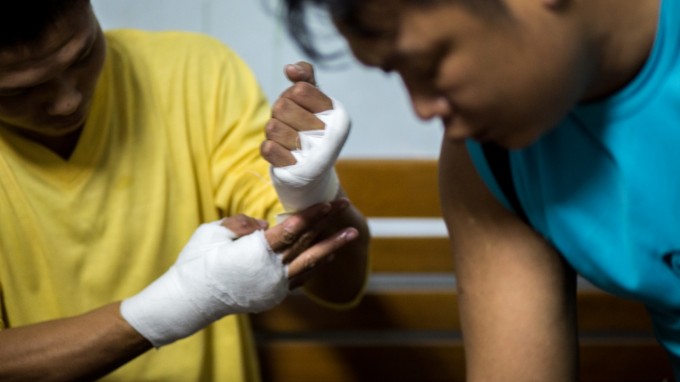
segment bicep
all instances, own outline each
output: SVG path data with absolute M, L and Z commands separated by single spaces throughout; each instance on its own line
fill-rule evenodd
M 450 234 L 456 269 L 469 380 L 547 380 L 558 381 L 575 379 L 576 348 L 574 300 L 575 294 L 575 277 L 558 253 L 534 231 L 497 201 L 478 176 L 463 143 L 445 142 L 440 161 L 440 191 L 443 211 Z

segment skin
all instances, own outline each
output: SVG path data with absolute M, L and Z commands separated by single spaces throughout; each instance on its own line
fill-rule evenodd
M 456 265 L 468 381 L 576 381 L 578 376 L 578 366 L 575 312 L 575 275 L 556 251 L 520 219 L 497 202 L 478 175 L 468 155 L 463 140 L 469 138 L 510 148 L 526 147 L 546 132 L 576 104 L 598 99 L 614 93 L 633 79 L 648 57 L 654 38 L 659 4 L 658 0 L 499 0 L 500 9 L 476 11 L 466 6 L 464 0 L 441 1 L 430 5 L 404 0 L 371 0 L 363 2 L 359 15 L 362 25 L 373 32 L 369 37 L 335 19 L 338 30 L 345 36 L 355 56 L 364 64 L 395 72 L 403 79 L 417 115 L 424 119 L 440 118 L 445 128 L 440 159 L 440 196 Z
M 64 159 L 68 159 L 76 145 L 91 103 L 93 92 L 104 61 L 105 42 L 99 25 L 88 3 L 84 2 L 82 7 L 75 8 L 49 29 L 46 37 L 37 42 L 15 48 L 0 50 L 0 127 L 22 135 L 49 148 Z M 19 380 L 70 381 L 95 379 L 108 373 L 150 349 L 152 345 L 128 324 L 120 314 L 120 302 L 113 302 L 82 315 L 0 330 L 0 380 L 7 381 Z M 289 267 L 289 280 L 292 288 L 303 284 L 313 293 L 332 302 L 346 303 L 356 298 L 365 280 L 368 233 L 365 220 L 346 198 L 339 198 L 333 202 L 320 204 L 290 216 L 280 224 L 269 228 L 262 221 L 241 215 L 224 219 L 223 224 L 240 235 L 246 235 L 257 229 L 264 229 L 268 244 L 276 251 L 284 254 L 284 261 Z M 317 101 L 326 97 L 321 92 L 291 96 L 291 103 L 308 107 L 289 116 L 287 112 L 279 113 L 287 124 L 300 128 L 320 105 Z M 314 80 L 312 67 L 303 63 L 304 72 L 288 76 L 292 81 L 306 83 Z M 287 148 L 289 136 L 270 137 L 267 143 Z M 277 158 L 285 153 L 277 148 L 269 161 L 280 163 Z
M 89 110 L 94 89 L 104 63 L 105 43 L 101 29 L 88 3 L 84 2 L 66 16 L 72 23 L 57 23 L 47 37 L 27 46 L 11 49 L 0 50 L 0 128 L 11 130 L 46 146 L 65 159 L 69 157 L 75 147 Z
M 506 9 L 492 14 L 472 12 L 461 0 L 440 1 L 438 5 L 424 6 L 412 5 L 406 0 L 370 0 L 360 14 L 360 20 L 376 34 L 365 38 L 337 20 L 338 29 L 346 37 L 355 56 L 363 63 L 399 74 L 409 92 L 415 113 L 423 119 L 440 118 L 443 122 L 447 139 L 458 140 L 470 137 L 480 141 L 492 141 L 504 147 L 525 147 L 560 120 L 575 103 L 602 97 L 612 93 L 632 79 L 644 62 L 654 35 L 654 26 L 641 25 L 640 15 L 656 17 L 657 0 L 642 1 L 637 4 L 624 4 L 611 0 L 498 0 Z

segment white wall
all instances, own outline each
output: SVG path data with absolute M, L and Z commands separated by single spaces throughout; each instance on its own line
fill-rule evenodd
M 277 0 L 92 0 L 95 10 L 104 28 L 132 27 L 155 30 L 177 29 L 201 32 L 215 36 L 229 45 L 241 55 L 254 71 L 271 101 L 288 85 L 282 73 L 284 65 L 304 59 L 304 55 L 291 42 L 282 26 L 271 12 L 278 5 Z M 437 122 L 424 123 L 415 117 L 398 78 L 373 69 L 366 69 L 355 62 L 347 52 L 343 68 L 317 68 L 317 78 L 322 89 L 344 103 L 353 118 L 353 130 L 342 153 L 342 157 L 435 158 L 438 154 L 441 129 Z M 335 35 L 329 37 L 328 43 L 337 48 L 342 41 Z

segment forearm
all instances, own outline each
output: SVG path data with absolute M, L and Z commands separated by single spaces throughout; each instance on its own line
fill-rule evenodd
M 334 232 L 347 227 L 354 227 L 359 233 L 358 238 L 339 250 L 335 255 L 331 263 L 319 270 L 315 276 L 305 284 L 305 289 L 313 295 L 331 303 L 346 304 L 355 300 L 362 291 L 367 279 L 370 235 L 366 220 L 363 216 L 354 206 L 350 206 L 339 213 L 327 231 Z M 344 197 L 344 193 L 341 189 L 339 197 Z
M 456 261 L 459 272 L 459 305 L 466 356 L 468 381 L 548 381 L 564 382 L 577 380 L 577 345 L 574 304 L 574 276 L 560 264 L 557 253 L 543 252 L 544 260 L 535 261 L 504 255 L 501 248 L 496 251 L 488 252 L 489 263 L 481 259 L 484 255 L 477 257 L 477 261 Z
M 459 293 L 459 308 L 464 341 L 468 381 L 551 381 L 560 382 L 577 380 L 577 348 L 575 306 L 575 276 L 556 251 L 539 235 L 496 200 L 478 175 L 463 143 L 444 142 L 440 159 L 440 193 L 443 213 L 450 235 Z
M 62 381 L 93 380 L 114 370 L 150 349 L 152 345 L 139 334 L 120 316 L 119 303 L 113 303 L 79 316 L 54 320 L 0 331 L 0 380 L 5 381 Z

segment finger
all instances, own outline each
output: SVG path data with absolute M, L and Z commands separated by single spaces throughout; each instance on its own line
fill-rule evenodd
M 267 140 L 262 143 L 260 148 L 261 156 L 271 164 L 275 167 L 281 167 L 293 165 L 297 163 L 297 161 L 290 151 L 290 150 L 283 146 L 279 143 L 272 140 Z
M 284 71 L 287 77 L 290 81 L 295 82 L 304 81 L 316 86 L 316 82 L 314 70 L 313 66 L 309 63 L 302 61 L 295 64 L 289 64 L 284 67 Z
M 287 264 L 293 261 L 298 256 L 310 247 L 316 240 L 320 238 L 319 234 L 323 234 L 323 238 L 328 237 L 328 235 L 335 232 L 327 231 L 330 225 L 334 223 L 338 214 L 349 206 L 349 200 L 346 198 L 340 198 L 330 202 L 331 208 L 330 212 L 315 224 L 313 229 L 306 232 L 300 236 L 297 241 L 284 251 L 282 252 L 283 256 L 283 262 Z
M 265 134 L 267 139 L 278 143 L 285 148 L 289 150 L 295 150 L 300 149 L 300 141 L 298 131 L 282 122 L 276 119 L 271 119 L 267 124 L 265 128 Z
M 317 266 L 330 257 L 341 248 L 345 245 L 358 237 L 358 231 L 353 228 L 346 228 L 333 235 L 329 238 L 322 241 L 316 244 L 305 251 L 288 264 L 288 278 L 292 279 L 305 273 L 313 271 Z
M 317 228 L 303 233 L 300 237 L 285 250 L 281 253 L 282 255 L 282 261 L 285 265 L 291 262 L 298 256 L 310 247 L 311 247 L 317 237 L 319 232 Z
M 268 225 L 266 221 L 250 217 L 243 214 L 233 216 L 229 217 L 223 219 L 221 225 L 227 228 L 239 237 L 247 235 L 257 230 L 266 229 Z
M 320 225 L 317 225 L 319 229 L 323 229 L 323 226 L 331 224 L 335 224 L 336 216 L 349 207 L 351 203 L 347 197 L 340 197 L 329 202 L 331 206 L 331 210 L 328 215 Z
M 328 203 L 321 203 L 310 207 L 300 212 L 291 215 L 281 223 L 269 229 L 265 232 L 265 236 L 271 248 L 276 252 L 282 252 L 296 242 L 304 233 L 314 230 L 316 224 L 330 212 L 332 206 Z
M 284 124 L 298 131 L 315 130 L 324 130 L 325 124 L 310 111 L 295 101 L 290 98 L 282 97 L 276 101 L 272 107 L 272 117 Z
M 289 278 L 289 290 L 293 290 L 302 286 L 311 279 L 315 276 L 315 274 L 332 262 L 332 261 L 335 256 L 336 255 L 332 254 L 326 257 L 320 262 L 315 265 L 315 267 L 305 270 L 295 276 L 296 277 Z
M 330 98 L 318 88 L 306 82 L 297 82 L 288 88 L 281 94 L 281 98 L 288 98 L 290 99 L 312 113 L 316 113 L 332 109 L 332 102 Z

